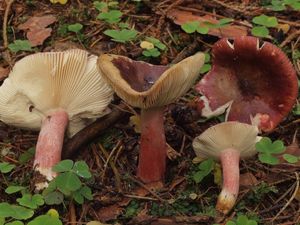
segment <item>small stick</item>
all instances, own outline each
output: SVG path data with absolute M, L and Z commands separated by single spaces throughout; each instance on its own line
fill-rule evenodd
M 102 133 L 106 131 L 106 129 L 110 127 L 120 119 L 126 114 L 125 112 L 120 110 L 116 107 L 114 107 L 111 113 L 102 118 L 101 118 L 97 120 L 93 123 L 83 129 L 76 134 L 70 139 L 67 142 L 64 146 L 64 148 L 62 158 L 66 159 L 67 158 L 73 158 L 78 155 L 77 154 L 81 147 L 87 144 L 93 140 L 97 137 Z M 118 106 L 121 109 L 125 109 L 126 107 L 123 103 Z
M 4 13 L 3 24 L 3 36 L 2 34 L 3 40 L 3 45 L 4 49 L 7 49 L 8 45 L 7 30 L 7 28 L 8 18 L 12 3 L 15 1 L 13 0 L 8 0 L 10 1 L 6 1 L 6 8 Z M 12 68 L 12 66 L 11 57 L 8 50 L 6 50 L 3 54 L 4 58 L 8 63 Z
M 276 215 L 271 221 L 271 222 L 275 221 L 280 214 L 286 209 L 296 196 L 298 192 L 299 188 L 299 176 L 297 172 L 295 172 L 296 182 L 296 186 L 293 194 L 286 204 L 284 206 Z

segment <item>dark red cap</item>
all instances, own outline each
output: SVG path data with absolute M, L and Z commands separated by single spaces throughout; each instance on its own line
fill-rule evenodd
M 258 38 L 245 36 L 230 41 L 224 38 L 215 43 L 212 50 L 213 60 L 213 66 L 211 71 L 203 77 L 203 78 L 196 86 L 196 90 L 200 92 L 208 102 L 210 110 L 214 111 L 228 102 L 232 101 L 231 106 L 227 113 L 227 121 L 238 121 L 248 123 L 256 123 L 262 130 L 267 131 L 271 130 L 276 127 L 289 112 L 292 108 L 298 95 L 298 82 L 295 70 L 288 58 L 279 48 L 272 44 L 267 42 L 261 42 Z

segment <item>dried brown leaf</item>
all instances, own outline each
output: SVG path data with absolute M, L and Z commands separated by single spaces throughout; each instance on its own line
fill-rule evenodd
M 30 42 L 32 47 L 39 46 L 37 45 L 42 45 L 43 43 L 51 34 L 52 29 L 50 28 L 47 28 L 38 30 L 30 31 L 27 33 L 27 37 L 29 41 Z
M 240 177 L 240 186 L 243 187 L 250 187 L 258 184 L 259 182 L 255 176 L 250 172 L 246 172 L 248 173 L 241 174 Z
M 0 81 L 4 80 L 8 75 L 10 71 L 9 67 L 4 67 L 0 66 Z
M 174 21 L 175 24 L 180 25 L 181 25 L 187 22 L 194 21 L 205 22 L 209 22 L 215 24 L 219 21 L 213 18 L 213 17 L 208 15 L 204 16 L 201 16 L 195 15 L 191 12 L 182 10 L 174 9 L 168 12 L 167 16 Z M 233 38 L 247 35 L 247 28 L 242 26 L 234 25 L 229 25 L 219 28 L 213 28 L 209 30 L 208 34 L 219 37 Z
M 30 18 L 24 23 L 18 26 L 18 29 L 23 30 L 29 30 L 33 31 L 34 30 L 38 30 L 44 28 L 45 28 L 56 21 L 56 17 L 52 15 L 48 15 L 39 17 L 35 16 Z
M 32 17 L 29 19 L 24 23 L 18 26 L 19 29 L 27 31 L 27 37 L 32 47 L 40 45 L 42 45 L 46 38 L 48 38 L 51 34 L 52 29 L 50 28 L 45 28 L 56 21 L 56 17 L 52 15 L 45 15 L 47 16 L 36 17 Z

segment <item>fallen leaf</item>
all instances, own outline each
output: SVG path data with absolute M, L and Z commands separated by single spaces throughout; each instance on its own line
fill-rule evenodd
M 27 37 L 32 47 L 40 45 L 44 44 L 43 43 L 51 34 L 52 29 L 50 28 L 45 28 L 56 21 L 56 17 L 52 15 L 47 15 L 39 17 L 35 16 L 30 18 L 24 23 L 18 26 L 18 29 L 23 30 L 27 32 Z
M 56 17 L 52 15 L 48 15 L 39 17 L 35 16 L 30 18 L 24 23 L 18 26 L 18 29 L 25 30 L 29 30 L 33 31 L 34 30 L 38 30 L 44 28 L 45 28 L 50 25 L 56 21 Z
M 243 187 L 250 187 L 258 184 L 259 182 L 255 176 L 250 172 L 246 172 L 248 173 L 241 174 L 240 177 L 240 186 Z
M 37 30 L 33 31 L 29 31 L 27 34 L 27 37 L 32 47 L 40 45 L 44 44 L 43 43 L 51 34 L 52 29 L 51 28 L 47 28 L 45 29 Z
M 0 66 L 0 81 L 4 80 L 8 75 L 10 71 L 9 67 L 4 67 Z
M 124 208 L 118 205 L 119 204 L 114 204 L 109 206 L 100 208 L 97 212 L 97 216 L 99 220 L 104 222 L 115 219 L 123 212 Z
M 181 25 L 187 22 L 194 21 L 205 22 L 209 22 L 215 24 L 219 21 L 215 19 L 211 16 L 205 15 L 207 16 L 202 16 L 194 15 L 192 12 L 175 9 L 168 11 L 167 17 L 173 20 L 175 24 L 180 25 Z M 219 28 L 210 28 L 208 34 L 219 37 L 236 38 L 234 37 L 246 36 L 247 34 L 247 28 L 242 26 L 234 25 L 229 25 Z

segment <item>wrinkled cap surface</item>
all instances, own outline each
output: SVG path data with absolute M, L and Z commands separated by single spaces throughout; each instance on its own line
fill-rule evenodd
M 189 90 L 194 83 L 204 62 L 204 54 L 198 53 L 193 56 L 189 57 L 170 67 L 166 66 L 158 66 L 139 61 L 135 61 L 123 56 L 113 55 L 101 55 L 98 60 L 98 68 L 108 82 L 113 88 L 119 97 L 123 99 L 126 102 L 133 106 L 143 108 L 147 108 L 163 106 L 173 102 Z
M 200 135 L 193 140 L 193 148 L 197 156 L 203 158 L 207 158 L 211 157 L 219 161 L 219 156 L 222 151 L 229 148 L 233 148 L 240 152 L 240 157 L 245 158 L 253 156 L 256 152 L 255 147 L 255 143 L 261 139 L 257 136 L 258 134 L 258 130 L 257 126 L 247 124 L 234 121 L 229 122 L 223 122 L 209 128 Z
M 27 56 L 16 63 L 11 72 L 0 88 L 0 120 L 8 124 L 24 128 L 39 129 L 42 121 L 48 113 L 57 109 L 63 109 L 68 113 L 69 119 L 68 131 L 72 135 L 97 118 L 107 114 L 107 107 L 112 99 L 113 91 L 98 72 L 96 66 L 97 57 L 89 54 L 85 51 L 76 49 L 63 52 L 57 52 L 39 53 Z
M 222 39 L 214 44 L 212 52 L 213 56 L 213 66 L 211 71 L 203 77 L 203 79 L 197 84 L 196 89 L 202 94 L 204 99 L 208 102 L 209 109 L 204 109 L 204 112 L 208 111 L 212 112 L 224 105 L 230 103 L 231 107 L 227 112 L 227 119 L 230 121 L 237 121 L 258 124 L 260 128 L 265 131 L 272 130 L 289 112 L 292 108 L 298 94 L 298 87 L 296 73 L 291 63 L 285 54 L 273 44 L 266 42 L 261 42 L 255 37 L 244 37 L 236 38 L 233 42 L 226 39 Z

